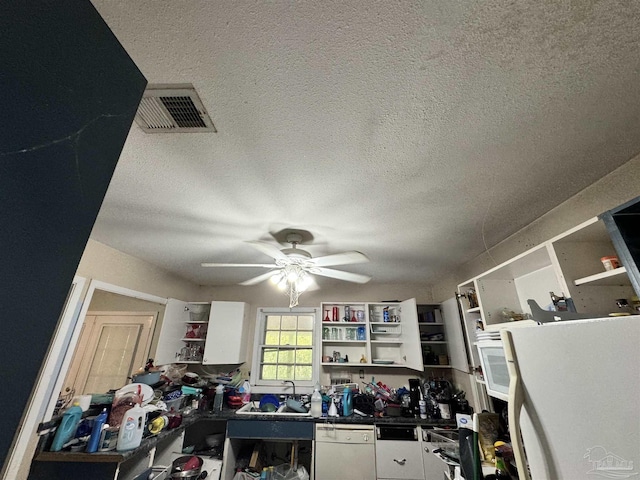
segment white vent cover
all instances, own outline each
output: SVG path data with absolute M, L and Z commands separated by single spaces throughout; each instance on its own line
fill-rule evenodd
M 200 99 L 194 88 L 191 84 L 180 84 L 174 85 L 159 84 L 155 85 L 148 85 L 139 106 L 135 119 L 139 126 L 147 133 L 165 133 L 170 132 L 174 133 L 191 132 L 217 132 Z

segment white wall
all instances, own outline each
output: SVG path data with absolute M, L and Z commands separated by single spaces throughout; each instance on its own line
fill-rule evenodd
M 199 292 L 199 286 L 176 275 L 135 257 L 126 254 L 100 243 L 90 239 L 85 249 L 77 271 L 77 275 L 90 279 L 98 280 L 137 291 L 162 297 L 169 297 L 184 300 L 195 300 Z

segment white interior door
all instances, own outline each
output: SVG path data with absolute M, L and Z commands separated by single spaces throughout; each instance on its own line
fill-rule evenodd
M 157 314 L 149 312 L 87 312 L 75 357 L 66 382 L 67 386 L 78 395 L 88 393 L 103 393 L 113 389 L 117 389 L 128 383 L 128 377 L 146 362 L 151 340 L 151 331 Z

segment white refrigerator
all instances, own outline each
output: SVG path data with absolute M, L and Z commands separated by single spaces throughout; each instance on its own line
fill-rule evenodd
M 538 480 L 611 479 L 640 478 L 640 316 L 628 316 L 561 322 L 501 331 L 510 376 L 509 385 L 509 426 L 520 478 Z

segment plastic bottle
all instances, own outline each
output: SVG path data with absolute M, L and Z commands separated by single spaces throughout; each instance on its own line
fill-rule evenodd
M 216 386 L 213 407 L 213 411 L 214 413 L 221 412 L 223 408 L 224 386 L 220 384 Z
M 506 468 L 504 460 L 502 451 L 496 449 L 495 454 L 495 465 L 496 467 L 495 476 L 497 480 L 510 480 L 511 477 Z
M 337 417 L 339 416 L 337 408 L 335 402 L 332 400 L 330 400 L 330 405 L 328 411 L 328 416 L 331 417 Z
M 353 403 L 351 389 L 345 386 L 343 392 L 343 416 L 348 416 L 352 415 L 353 411 Z
M 117 445 L 116 450 L 123 451 L 134 449 L 140 445 L 145 425 L 146 411 L 138 404 L 133 407 L 126 412 L 123 418 L 118 435 Z
M 106 423 L 108 416 L 107 410 L 105 407 L 103 410 L 94 420 L 90 436 L 86 449 L 86 453 L 92 453 L 97 451 L 99 445 L 103 427 Z
M 245 380 L 240 390 L 242 401 L 245 404 L 250 402 L 251 398 L 251 388 L 250 384 L 248 380 Z
M 316 384 L 314 391 L 311 397 L 311 407 L 310 409 L 312 417 L 318 418 L 322 416 L 322 396 L 320 392 L 320 387 Z
M 66 443 L 70 441 L 74 436 L 77 428 L 82 418 L 82 411 L 79 402 L 75 402 L 72 406 L 64 412 L 61 422 L 56 431 L 52 445 L 51 451 L 60 451 Z

